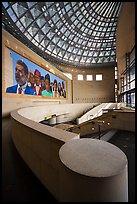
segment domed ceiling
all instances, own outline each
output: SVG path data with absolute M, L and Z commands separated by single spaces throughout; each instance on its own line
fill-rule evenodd
M 116 59 L 116 31 L 119 12 L 121 8 L 122 2 L 2 2 L 2 24 L 5 29 L 21 41 L 38 54 L 47 60 L 58 63 L 63 64 L 77 66 L 87 66 L 110 63 L 115 63 Z

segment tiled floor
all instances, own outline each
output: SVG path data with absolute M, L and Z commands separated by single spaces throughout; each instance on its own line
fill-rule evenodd
M 40 201 L 47 202 L 56 202 L 55 198 L 51 195 L 48 191 L 41 183 L 31 171 L 25 163 L 21 158 L 15 148 L 11 138 L 11 123 L 9 118 L 5 118 L 2 122 L 2 192 L 3 202 L 42 202 Z M 114 144 L 123 150 L 127 156 L 129 164 L 128 169 L 129 167 L 129 201 L 134 202 L 135 200 L 135 134 L 131 132 L 123 131 L 118 131 L 116 135 L 110 139 L 112 140 L 108 141 Z

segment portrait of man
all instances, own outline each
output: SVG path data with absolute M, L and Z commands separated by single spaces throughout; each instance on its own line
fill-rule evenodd
M 28 68 L 26 64 L 21 60 L 17 60 L 15 70 L 15 77 L 17 84 L 9 87 L 6 89 L 6 93 L 12 93 L 23 94 L 27 94 L 36 95 L 36 92 L 30 87 L 29 87 L 27 82 L 28 78 Z
M 28 78 L 27 83 L 28 81 L 28 86 L 32 88 L 34 87 L 35 79 L 34 78 L 34 74 L 33 70 L 29 70 Z
M 46 70 L 39 66 L 39 64 L 38 64 L 14 51 L 11 49 L 9 49 L 9 52 L 11 63 L 9 67 L 7 63 L 7 69 L 9 72 L 10 76 L 5 79 L 5 88 L 4 88 L 6 93 L 14 93 L 19 94 L 43 96 L 61 98 L 66 98 L 66 84 L 65 80 Z
M 42 96 L 53 96 L 53 94 L 51 90 L 50 83 L 50 76 L 51 75 L 47 74 L 45 76 L 45 83 L 46 89 L 42 91 Z
M 37 95 L 41 95 L 41 94 L 43 90 L 42 86 L 41 85 L 41 74 L 39 70 L 35 69 L 34 74 L 35 83 L 34 86 L 34 91 L 35 91 Z

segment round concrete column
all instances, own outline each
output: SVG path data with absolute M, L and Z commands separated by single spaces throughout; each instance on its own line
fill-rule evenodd
M 125 154 L 117 147 L 107 142 L 101 140 L 85 138 L 83 139 L 79 139 L 71 140 L 67 142 L 61 147 L 59 151 L 59 155 L 60 159 L 64 165 L 64 173 L 62 173 L 61 192 L 60 201 L 77 202 L 122 202 L 128 202 L 128 181 L 127 162 L 127 158 Z

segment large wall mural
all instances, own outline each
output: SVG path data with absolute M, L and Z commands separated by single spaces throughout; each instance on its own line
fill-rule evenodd
M 6 93 L 26 94 L 32 95 L 36 95 L 46 97 L 44 96 L 49 97 L 66 98 L 66 81 L 63 79 L 55 75 L 26 58 L 10 49 L 10 56 L 12 60 L 12 73 L 13 80 L 12 78 L 13 84 L 10 86 L 6 87 Z

